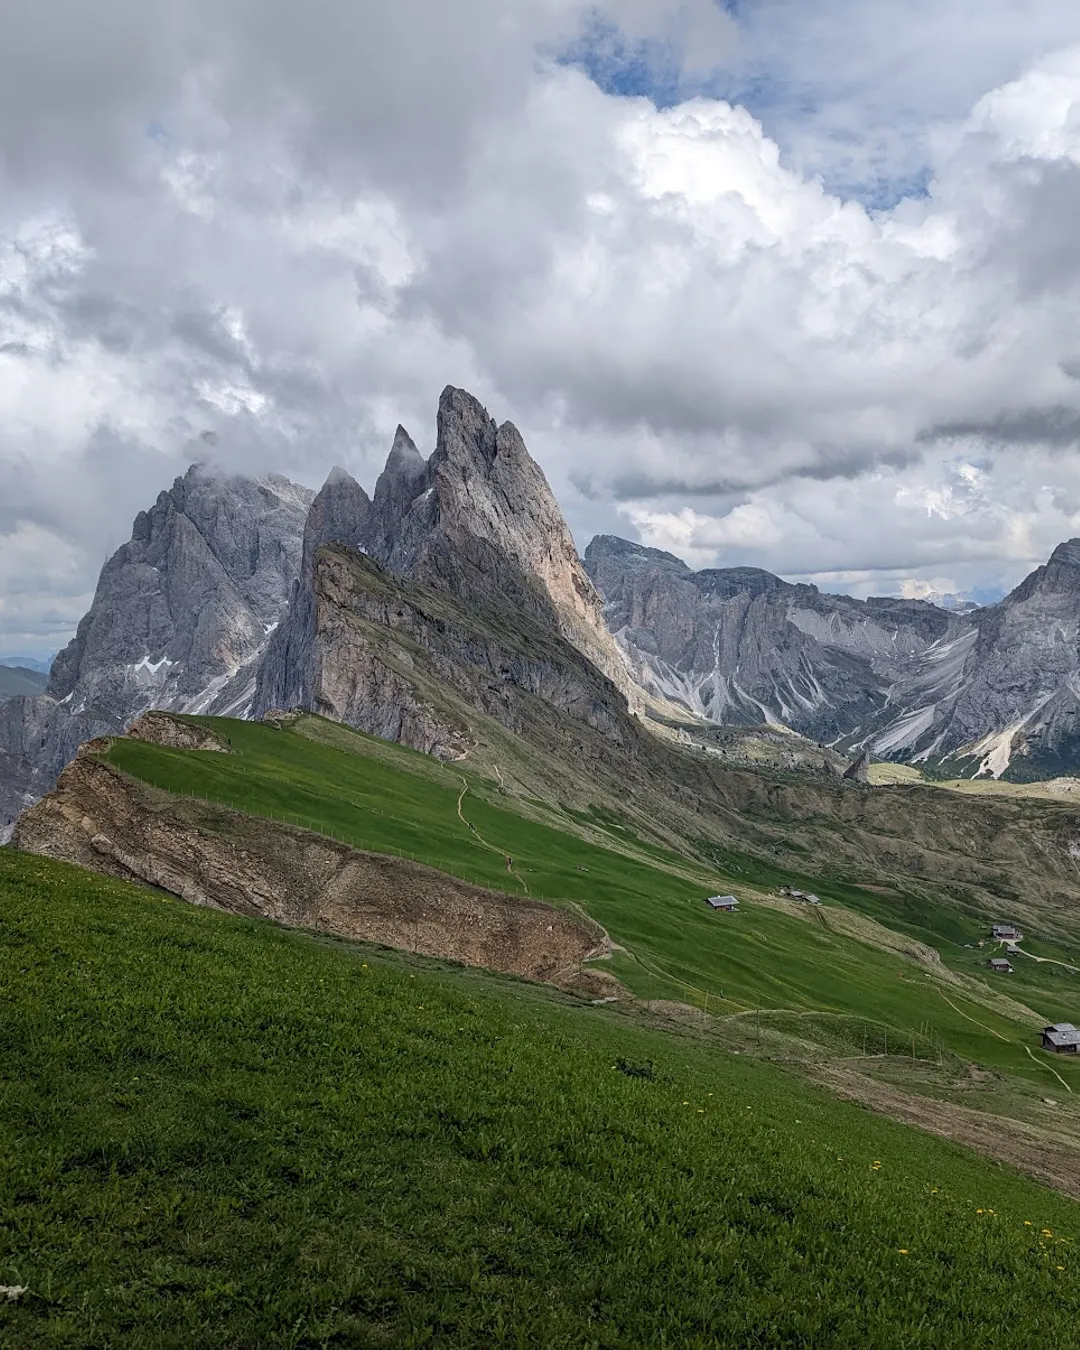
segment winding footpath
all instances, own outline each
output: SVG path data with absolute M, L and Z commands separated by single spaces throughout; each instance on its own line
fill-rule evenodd
M 517 880 L 522 887 L 526 895 L 530 894 L 528 884 L 521 875 L 513 868 L 510 856 L 501 849 L 491 844 L 483 837 L 472 823 L 464 816 L 462 808 L 463 800 L 469 789 L 468 781 L 462 776 L 462 789 L 457 800 L 457 811 L 458 817 L 482 846 L 504 858 L 507 862 L 507 869 Z

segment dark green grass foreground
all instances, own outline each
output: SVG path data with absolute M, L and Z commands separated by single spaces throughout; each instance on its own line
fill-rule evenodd
M 0 1301 L 0 1344 L 7 1346 L 837 1346 L 1072 1346 L 1080 1343 L 1080 1287 L 1072 1238 L 1080 1235 L 1080 1207 L 960 1149 L 829 1098 L 779 1071 L 508 980 L 434 968 L 203 909 L 0 849 L 0 1284 L 29 1286 L 16 1302 Z M 655 1078 L 627 1076 L 618 1061 L 655 1062 Z

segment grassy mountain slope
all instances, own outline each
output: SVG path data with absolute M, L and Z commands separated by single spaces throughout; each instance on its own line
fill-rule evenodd
M 1080 1312 L 1073 1240 L 1080 1235 L 1077 1205 L 955 1147 L 844 1104 L 779 1070 L 527 985 L 337 943 L 199 908 L 38 858 L 0 850 L 0 1085 L 0 1282 L 27 1290 L 0 1305 L 0 1339 L 6 1345 L 380 1345 L 961 1346 L 1072 1344 Z
M 966 947 L 987 925 L 957 916 L 947 900 L 913 902 L 822 876 L 792 874 L 731 852 L 712 867 L 644 839 L 615 811 L 584 813 L 558 802 L 532 803 L 533 817 L 519 813 L 522 803 L 461 763 L 447 765 L 317 718 L 304 716 L 292 729 L 275 730 L 258 724 L 197 719 L 232 744 L 233 755 L 181 751 L 132 740 L 113 741 L 106 758 L 119 769 L 172 793 L 196 795 L 266 817 L 283 818 L 362 848 L 411 855 L 466 880 L 583 909 L 605 927 L 618 946 L 610 968 L 638 997 L 693 1003 L 730 1026 L 758 1027 L 753 1017 L 793 1035 L 789 1014 L 823 1014 L 818 1021 L 798 1025 L 800 1038 L 822 1035 L 835 1053 L 882 1052 L 889 1038 L 919 1060 L 951 1056 L 980 1063 L 1042 1089 L 1058 1087 L 1049 1069 L 1029 1052 L 1043 1023 L 1080 1016 L 1080 975 L 1049 963 L 1027 962 L 1010 983 L 988 977 L 985 954 Z M 816 890 L 826 902 L 819 910 L 780 900 L 770 893 L 783 878 Z M 723 890 L 739 894 L 744 906 L 737 915 L 714 915 L 703 904 L 704 896 Z M 1053 1069 L 1080 1090 L 1080 1062 L 1053 1060 Z M 1067 961 L 1073 949 L 1060 943 L 1050 949 Z

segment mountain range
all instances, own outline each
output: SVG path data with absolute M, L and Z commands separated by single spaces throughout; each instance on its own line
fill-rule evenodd
M 1028 779 L 1073 772 L 1080 766 L 1080 740 L 1074 724 L 1080 701 L 1080 539 L 1061 544 L 1051 558 L 998 603 L 969 611 L 944 609 L 925 601 L 875 597 L 862 601 L 787 582 L 757 568 L 691 570 L 676 556 L 604 535 L 587 546 L 584 563 L 605 598 L 605 616 L 642 688 L 680 703 L 710 721 L 738 724 L 779 723 L 833 747 L 919 763 L 961 774 Z
M 148 707 L 256 718 L 299 705 L 448 759 L 468 751 L 470 720 L 424 694 L 425 680 L 450 683 L 462 704 L 507 727 L 536 716 L 535 695 L 573 722 L 618 738 L 623 724 L 614 707 L 654 716 L 654 727 L 675 722 L 782 726 L 852 757 L 864 752 L 957 772 L 1026 778 L 1073 772 L 1080 763 L 1080 539 L 1067 542 L 999 604 L 973 609 L 891 598 L 851 600 L 750 568 L 691 570 L 677 556 L 601 535 L 579 556 L 556 500 L 514 425 L 495 422 L 472 395 L 449 386 L 439 401 L 435 450 L 426 458 L 401 426 L 371 497 L 346 471 L 335 469 L 318 495 L 281 477 L 230 477 L 196 464 L 134 522 L 131 539 L 104 565 L 92 604 L 71 642 L 54 660 L 45 693 L 0 697 L 0 828 L 45 792 L 83 740 L 117 732 Z M 581 657 L 570 662 L 545 650 L 547 632 Z

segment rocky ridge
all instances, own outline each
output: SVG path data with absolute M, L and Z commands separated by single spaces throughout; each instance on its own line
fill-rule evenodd
M 1068 774 L 1080 756 L 1080 541 L 1069 542 L 1000 604 L 968 613 L 918 601 L 838 597 L 750 568 L 691 570 L 675 556 L 605 535 L 592 541 L 582 562 L 549 486 L 512 423 L 497 424 L 471 394 L 449 386 L 440 397 L 435 450 L 426 458 L 401 426 L 371 497 L 347 472 L 335 468 L 317 496 L 281 478 L 224 478 L 195 465 L 136 520 L 131 539 L 104 565 L 92 607 L 54 665 L 47 694 L 0 700 L 0 829 L 46 789 L 83 740 L 117 732 L 147 708 L 258 717 L 273 709 L 306 707 L 450 758 L 468 750 L 470 715 L 515 702 L 507 692 L 518 678 L 572 719 L 608 719 L 610 735 L 623 736 L 622 707 L 671 715 L 681 704 L 706 725 L 790 727 L 812 742 L 796 754 L 780 742 L 764 756 L 802 771 L 833 772 L 826 745 L 849 761 L 863 751 L 975 773 L 1029 777 Z M 540 647 L 554 636 L 581 655 L 591 674 L 562 651 L 548 663 L 525 661 L 521 623 Z M 454 671 L 464 713 L 429 695 L 447 671 Z M 425 588 L 416 607 L 376 580 L 379 573 Z M 432 597 L 440 594 L 456 603 L 454 624 L 475 644 L 466 654 Z M 705 747 L 732 762 L 751 762 L 760 750 L 718 744 Z M 339 543 L 367 562 L 359 569 L 325 552 Z M 486 614 L 480 638 L 464 616 Z
M 453 597 L 459 604 L 511 608 L 560 634 L 633 699 L 636 694 L 625 663 L 603 620 L 602 603 L 578 556 L 571 534 L 544 477 L 512 423 L 496 424 L 473 396 L 449 386 L 439 400 L 436 448 L 426 461 L 401 426 L 371 500 L 350 476 L 336 469 L 315 499 L 305 530 L 303 569 L 284 620 L 269 647 L 259 673 L 254 709 L 256 717 L 275 707 L 321 707 L 368 730 L 397 725 L 415 748 L 429 749 L 438 738 L 429 727 L 421 733 L 407 710 L 399 679 L 365 665 L 350 666 L 335 645 L 345 639 L 332 617 L 336 600 L 320 609 L 318 600 L 342 581 L 334 563 L 320 580 L 315 576 L 318 546 L 332 542 L 343 543 L 392 573 Z
M 1080 756 L 1080 540 L 1060 545 L 1051 559 L 998 604 L 969 612 L 947 611 L 922 600 L 872 598 L 864 601 L 833 595 L 750 568 L 692 570 L 672 554 L 601 535 L 586 548 L 585 564 L 605 599 L 605 616 L 642 686 L 722 724 L 781 723 L 813 739 L 849 750 L 916 762 L 949 763 L 960 772 L 1031 777 L 1067 772 Z
M 581 962 L 604 953 L 610 945 L 600 928 L 561 909 L 479 887 L 404 859 L 363 852 L 314 833 L 199 802 L 170 797 L 118 772 L 97 756 L 110 743 L 105 738 L 87 746 L 61 774 L 55 790 L 19 818 L 12 842 L 17 848 L 79 864 L 97 872 L 160 888 L 195 904 L 504 971 L 528 978 L 574 986 Z

